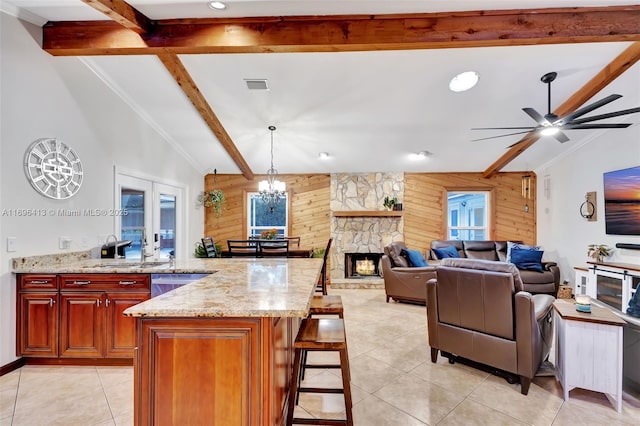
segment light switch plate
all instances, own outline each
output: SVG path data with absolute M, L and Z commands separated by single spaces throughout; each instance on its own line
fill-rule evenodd
M 16 237 L 7 237 L 7 248 L 6 246 L 7 252 L 15 252 L 16 250 L 16 243 L 17 245 Z

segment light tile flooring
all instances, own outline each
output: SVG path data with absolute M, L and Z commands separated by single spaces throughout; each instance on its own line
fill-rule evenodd
M 450 364 L 440 356 L 436 364 L 431 363 L 428 351 L 425 307 L 393 302 L 386 304 L 383 290 L 335 289 L 330 293 L 342 295 L 348 339 L 355 424 L 360 426 L 469 425 L 638 425 L 640 420 L 640 397 L 625 394 L 622 414 L 618 414 L 602 394 L 576 389 L 571 392 L 569 401 L 563 402 L 561 389 L 553 377 L 540 377 L 533 380 L 528 396 L 521 395 L 519 385 L 510 385 L 504 380 L 460 364 Z M 132 369 L 127 367 L 43 367 L 27 366 L 0 378 L 0 425 L 132 425 Z M 300 417 L 317 417 L 344 418 L 343 395 L 323 395 L 303 394 L 295 414 Z M 339 370 L 307 370 L 306 383 L 321 386 L 340 386 Z

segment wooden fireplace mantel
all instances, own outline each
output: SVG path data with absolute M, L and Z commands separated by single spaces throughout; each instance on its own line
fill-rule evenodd
M 333 214 L 334 217 L 402 217 L 404 212 L 402 211 L 358 211 L 355 210 L 351 211 L 334 211 Z

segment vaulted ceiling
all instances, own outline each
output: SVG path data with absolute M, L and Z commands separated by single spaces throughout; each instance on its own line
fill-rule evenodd
M 551 70 L 559 74 L 552 86 L 551 109 L 559 116 L 615 92 L 624 97 L 598 110 L 598 114 L 640 106 L 640 6 L 624 1 L 537 1 L 536 5 L 547 9 L 521 9 L 531 1 L 483 1 L 481 12 L 474 1 L 309 1 L 229 0 L 225 12 L 213 12 L 203 0 L 3 0 L 2 10 L 43 26 L 43 49 L 55 56 L 79 56 L 78 66 L 90 68 L 201 172 L 239 173 L 250 179 L 269 168 L 269 125 L 274 125 L 274 163 L 280 173 L 314 173 L 391 171 L 482 171 L 486 176 L 498 171 L 535 169 L 602 134 L 605 130 L 567 130 L 570 141 L 562 144 L 550 137 L 528 134 L 474 142 L 478 138 L 501 133 L 470 128 L 536 125 L 521 109 L 528 106 L 547 113 L 547 88 L 539 78 Z M 481 74 L 478 85 L 467 92 L 450 92 L 448 82 L 456 74 L 471 69 Z M 246 79 L 266 79 L 269 90 L 248 90 Z M 606 131 L 640 137 L 639 125 Z M 616 122 L 640 122 L 640 113 L 612 119 Z M 419 162 L 410 157 L 421 150 L 432 154 Z M 329 159 L 318 160 L 319 152 L 329 152 Z M 506 148 L 524 138 L 522 143 Z

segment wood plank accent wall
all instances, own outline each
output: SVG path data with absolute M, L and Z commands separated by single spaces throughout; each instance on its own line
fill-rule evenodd
M 279 175 L 279 179 L 285 183 L 290 199 L 290 215 L 289 236 L 301 236 L 301 248 L 325 248 L 330 234 L 330 174 L 311 174 L 309 175 Z M 205 190 L 222 189 L 225 194 L 226 204 L 223 208 L 221 216 L 217 219 L 212 208 L 206 208 L 204 230 L 205 236 L 212 236 L 217 243 L 222 245 L 226 250 L 226 240 L 231 239 L 244 239 L 248 237 L 246 222 L 246 196 L 248 192 L 257 192 L 258 182 L 267 176 L 257 174 L 252 182 L 239 175 L 225 175 L 218 174 L 214 185 L 214 175 L 208 174 L 205 178 Z
M 404 213 L 404 231 L 406 246 L 425 252 L 432 240 L 445 239 L 446 192 L 453 190 L 466 190 L 479 189 L 492 191 L 492 207 L 495 211 L 490 239 L 501 240 L 520 240 L 532 244 L 536 244 L 536 177 L 534 172 L 510 172 L 497 174 L 489 178 L 483 178 L 481 173 L 405 173 Z M 531 200 L 524 200 L 521 194 L 523 174 L 531 174 Z M 526 203 L 529 207 L 529 212 L 523 211 Z
M 492 207 L 495 211 L 491 239 L 502 240 L 520 240 L 532 244 L 536 244 L 536 177 L 534 172 L 525 172 L 531 175 L 531 200 L 524 200 L 521 193 L 521 178 L 524 172 L 497 173 L 489 178 L 484 178 L 481 173 L 405 173 L 404 214 L 404 233 L 407 246 L 424 251 L 428 248 L 431 240 L 444 239 L 445 231 L 444 226 L 447 190 L 465 190 L 480 189 L 492 191 L 493 200 Z M 291 221 L 289 235 L 301 237 L 301 247 L 325 247 L 330 234 L 330 175 L 305 175 L 280 175 L 280 179 L 286 183 L 290 196 Z M 247 238 L 245 194 L 257 190 L 258 182 L 265 177 L 257 174 L 254 181 L 249 181 L 240 175 L 217 175 L 215 185 L 213 175 L 206 175 L 205 180 L 205 190 L 221 189 L 225 192 L 226 202 L 221 217 L 216 218 L 211 208 L 207 208 L 205 216 L 205 236 L 213 236 L 216 242 L 226 247 L 226 239 Z M 529 212 L 524 211 L 525 204 L 529 204 Z

